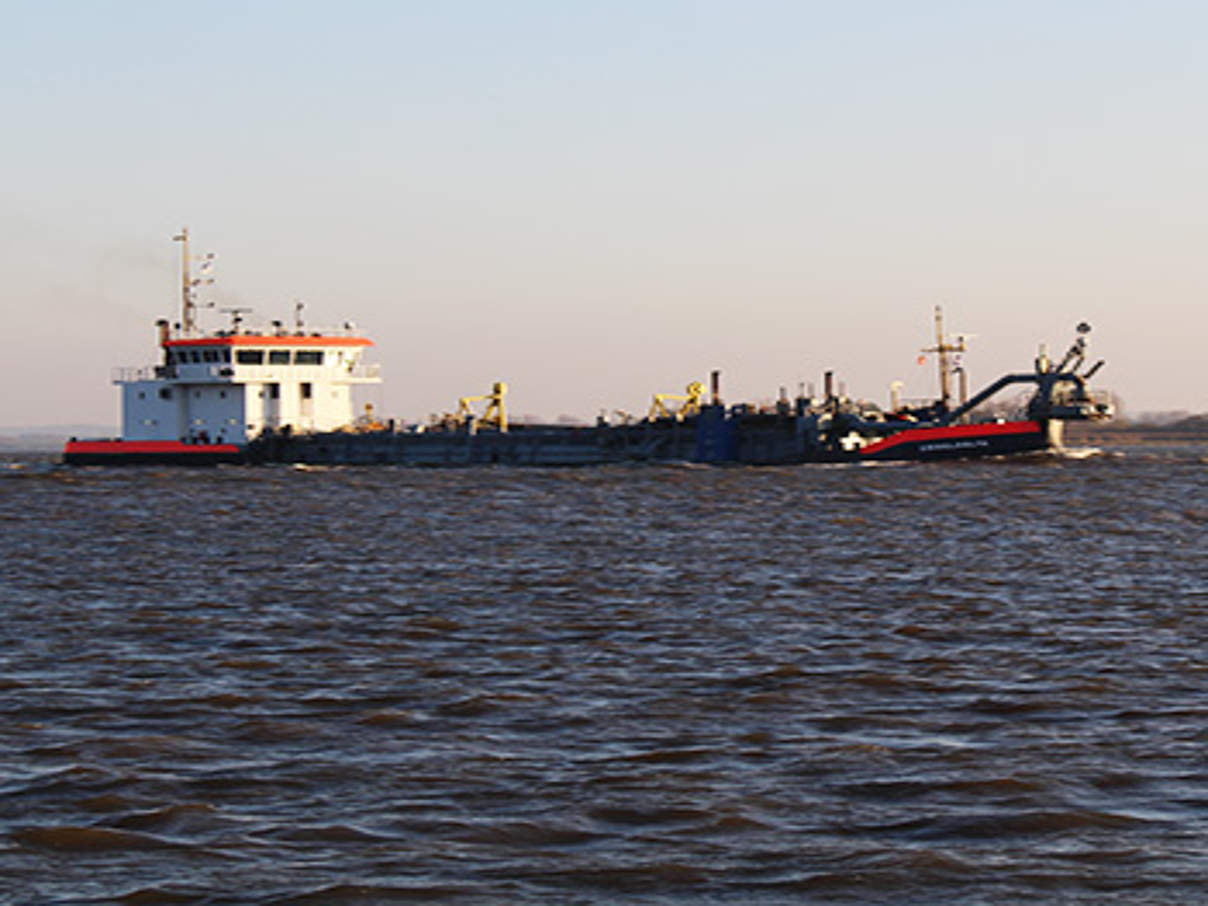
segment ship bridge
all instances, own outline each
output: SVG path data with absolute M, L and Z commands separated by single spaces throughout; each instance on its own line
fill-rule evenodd
M 354 421 L 352 386 L 380 383 L 380 365 L 363 363 L 363 352 L 374 343 L 353 331 L 227 331 L 191 336 L 171 331 L 160 321 L 162 365 L 116 369 L 112 379 L 123 388 L 123 437 L 132 440 L 182 440 L 188 442 L 243 443 L 267 429 L 303 432 L 336 430 Z

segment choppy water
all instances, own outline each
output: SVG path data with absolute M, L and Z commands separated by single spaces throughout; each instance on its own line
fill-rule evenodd
M 0 904 L 60 904 L 654 903 L 1186 902 L 1203 899 L 1208 872 L 1208 512 L 1206 449 L 1173 448 L 1085 458 L 884 467 L 737 469 L 650 467 L 546 471 L 358 469 L 54 470 L 39 462 L 9 463 L 0 481 L 3 621 L 0 626 Z

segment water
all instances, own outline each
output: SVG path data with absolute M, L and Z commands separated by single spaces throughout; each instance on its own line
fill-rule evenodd
M 734 468 L 630 467 L 554 471 L 357 469 L 63 470 L 38 461 L 0 463 L 3 622 L 0 626 L 0 903 L 11 904 L 715 903 L 1186 902 L 1200 898 L 1208 871 L 1207 448 L 1182 447 L 1020 461 L 867 467 Z

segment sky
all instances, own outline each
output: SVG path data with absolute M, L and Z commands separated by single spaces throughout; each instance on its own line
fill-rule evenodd
M 0 259 L 6 352 L 0 426 L 118 423 L 112 367 L 154 363 L 156 318 L 179 318 L 179 228 L 189 226 L 196 251 L 217 253 L 215 305 L 254 307 L 254 319 L 287 318 L 299 298 L 312 324 L 354 322 L 372 336 L 386 382 L 370 396 L 386 415 L 417 421 L 506 380 L 511 413 L 592 418 L 601 410 L 645 411 L 654 392 L 674 392 L 720 368 L 726 402 L 768 400 L 833 368 L 851 395 L 887 403 L 892 380 L 911 398 L 936 394 L 935 366 L 918 364 L 919 349 L 934 343 L 933 306 L 943 305 L 950 332 L 970 336 L 965 362 L 974 388 L 1031 365 L 1040 342 L 1061 353 L 1081 320 L 1092 324 L 1091 355 L 1108 360 L 1094 384 L 1119 395 L 1127 413 L 1208 409 L 1199 363 L 1208 333 L 1208 232 L 1207 5 L 1197 2 L 911 0 L 566 3 L 553 0 L 414 2 L 17 2 L 0 0 L 0 112 Z

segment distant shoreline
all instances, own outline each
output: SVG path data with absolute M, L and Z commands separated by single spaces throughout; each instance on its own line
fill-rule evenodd
M 1195 424 L 1178 423 L 1167 427 L 1143 424 L 1125 424 L 1082 422 L 1067 422 L 1064 441 L 1068 444 L 1126 445 L 1153 445 L 1208 444 L 1208 420 Z
M 63 440 L 56 443 L 37 443 L 29 441 L 11 440 L 5 439 L 0 441 L 0 455 L 4 456 L 35 455 L 42 455 L 51 454 L 60 455 L 64 447 Z
M 66 441 L 71 437 L 88 438 L 115 437 L 120 433 L 115 427 L 99 425 L 71 424 L 34 425 L 26 427 L 0 427 L 0 451 L 9 454 L 16 452 L 61 452 Z

